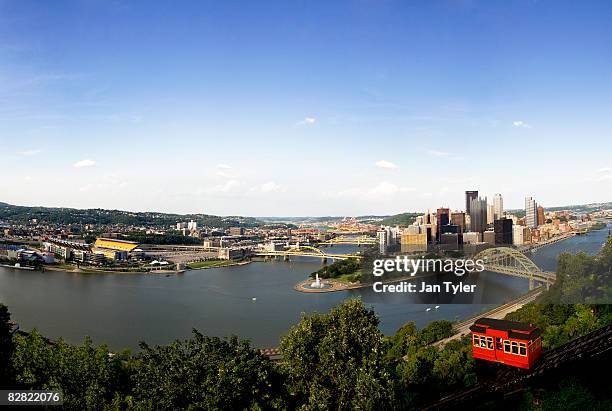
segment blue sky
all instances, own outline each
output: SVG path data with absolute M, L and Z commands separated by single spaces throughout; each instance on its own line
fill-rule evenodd
M 549 206 L 612 200 L 612 46 L 612 2 L 520 1 L 457 1 L 407 2 L 397 1 L 167 2 L 86 0 L 58 2 L 0 1 L 0 201 L 18 204 L 253 215 L 332 215 L 383 214 L 448 206 L 461 209 L 465 189 L 477 189 L 490 197 L 501 191 L 508 208 L 522 208 L 524 196 L 534 196 L 541 205 Z

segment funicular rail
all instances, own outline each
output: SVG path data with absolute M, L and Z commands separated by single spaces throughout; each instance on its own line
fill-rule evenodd
M 455 408 L 461 404 L 470 402 L 482 396 L 493 394 L 502 394 L 518 387 L 536 378 L 563 367 L 575 365 L 583 362 L 608 358 L 612 353 L 612 324 L 573 340 L 556 349 L 544 352 L 539 363 L 530 370 L 522 370 L 510 368 L 501 372 L 497 375 L 496 382 L 486 381 L 480 382 L 474 386 L 443 398 L 439 401 L 424 408 L 430 410 Z

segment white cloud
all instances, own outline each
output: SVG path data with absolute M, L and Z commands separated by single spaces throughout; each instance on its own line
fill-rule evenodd
M 81 168 L 92 167 L 96 165 L 96 161 L 89 159 L 85 159 L 74 163 L 73 167 L 74 166 L 76 168 Z
M 32 149 L 30 150 L 26 150 L 19 153 L 20 154 L 24 156 L 33 156 L 38 154 L 43 150 L 37 149 Z
M 269 181 L 259 186 L 255 187 L 254 188 L 255 191 L 259 191 L 264 193 L 268 193 L 281 191 L 282 187 L 278 184 L 272 181 Z
M 434 150 L 428 150 L 427 153 L 433 156 L 440 157 L 446 157 L 451 155 L 451 153 L 442 151 Z
M 410 188 L 397 186 L 398 185 L 385 181 L 383 181 L 373 188 L 368 191 L 368 195 L 374 196 L 385 195 L 396 194 L 394 193 L 414 191 L 414 190 Z
M 523 128 L 528 128 L 526 129 L 532 128 L 532 126 L 522 121 L 518 120 L 519 121 L 514 121 L 513 124 L 514 127 Z
M 230 165 L 221 163 L 222 164 L 217 164 L 217 168 L 222 169 L 231 169 L 232 167 Z
M 217 185 L 204 190 L 203 189 L 204 192 L 209 194 L 222 193 L 228 193 L 234 190 L 240 186 L 240 183 L 236 180 L 231 179 L 233 180 L 229 180 L 223 184 Z
M 396 169 L 397 167 L 397 165 L 391 162 L 384 160 L 380 160 L 375 162 L 375 165 L 380 168 L 392 169 Z
M 603 174 L 594 181 L 598 181 L 596 182 L 606 181 L 612 179 L 612 174 Z
M 302 120 L 296 123 L 296 125 L 301 126 L 311 125 L 315 124 L 316 120 L 314 117 L 307 117 Z
M 611 171 L 612 171 L 612 169 L 609 167 L 603 167 L 598 170 L 598 173 L 607 173 Z

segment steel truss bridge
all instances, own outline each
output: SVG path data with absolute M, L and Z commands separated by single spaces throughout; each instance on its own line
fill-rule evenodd
M 484 260 L 484 265 L 486 270 L 522 278 L 527 278 L 529 281 L 529 289 L 533 291 L 536 282 L 546 285 L 547 288 L 556 281 L 556 273 L 541 270 L 538 266 L 521 252 L 515 249 L 508 247 L 497 247 L 487 249 L 477 254 L 474 258 Z
M 295 247 L 284 250 L 276 251 L 257 250 L 253 252 L 253 255 L 258 256 L 272 256 L 270 257 L 281 256 L 287 258 L 291 256 L 310 257 L 316 257 L 324 259 L 329 259 L 344 260 L 350 258 L 362 259 L 362 256 L 358 254 L 333 254 L 327 253 L 315 247 L 300 245 L 299 247 Z
M 347 244 L 351 244 L 351 245 L 355 244 L 359 246 L 362 245 L 371 245 L 376 243 L 376 238 L 368 236 L 345 236 L 341 235 L 319 243 L 321 245 L 328 245 Z

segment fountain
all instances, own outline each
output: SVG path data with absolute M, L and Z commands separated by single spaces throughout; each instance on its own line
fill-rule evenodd
M 321 282 L 317 272 L 315 281 L 312 284 L 311 282 L 310 288 L 317 289 L 319 289 L 324 288 L 324 284 Z

